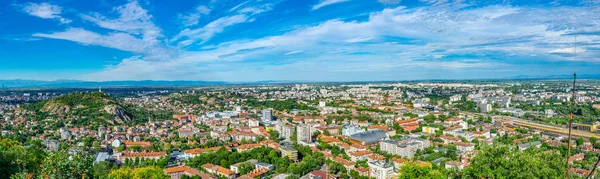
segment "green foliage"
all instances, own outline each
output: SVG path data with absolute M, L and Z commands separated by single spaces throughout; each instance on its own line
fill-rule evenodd
M 273 130 L 269 132 L 270 136 L 269 139 L 277 142 L 279 141 L 279 137 L 280 135 L 278 131 Z
M 240 164 L 239 169 L 239 171 L 240 175 L 244 175 L 254 170 L 255 169 L 253 164 L 248 162 L 247 162 Z
M 12 175 L 19 173 L 24 174 L 30 174 L 28 173 L 37 174 L 40 169 L 40 165 L 42 164 L 46 154 L 43 150 L 43 146 L 40 141 L 32 141 L 28 143 L 28 147 L 23 147 L 20 142 L 2 137 L 0 137 L 0 178 L 8 178 Z
M 125 105 L 124 108 L 128 114 L 132 117 L 132 121 L 131 124 L 142 124 L 148 122 L 149 120 L 156 121 L 160 121 L 172 119 L 173 113 L 172 111 L 161 110 L 155 111 L 148 111 L 147 109 L 137 106 L 129 105 Z
M 478 112 L 477 104 L 475 102 L 471 101 L 457 101 L 459 102 L 455 102 L 455 106 L 460 110 L 463 111 L 474 112 Z
M 50 117 L 55 117 L 59 114 L 53 114 L 43 109 L 47 108 L 51 108 L 55 107 L 68 106 L 70 109 L 69 113 L 60 115 L 73 120 L 68 121 L 75 126 L 102 125 L 110 125 L 108 121 L 114 119 L 115 115 L 105 111 L 104 107 L 108 105 L 114 105 L 123 110 L 126 116 L 130 117 L 132 120 L 129 124 L 140 124 L 145 123 L 149 120 L 166 120 L 172 118 L 173 112 L 164 110 L 150 111 L 138 106 L 121 104 L 121 102 L 105 93 L 99 92 L 83 92 L 79 93 L 73 93 L 60 96 L 52 99 L 46 100 L 31 104 L 25 105 L 22 107 L 28 111 L 35 112 L 35 119 L 40 120 Z M 54 126 L 54 128 L 64 127 L 63 121 L 58 121 Z
M 549 151 L 544 152 L 537 148 L 531 148 L 519 153 L 516 149 L 505 146 L 496 146 L 492 147 L 483 145 L 479 153 L 474 157 L 469 166 L 464 169 L 461 174 L 464 178 L 564 178 L 565 169 L 564 164 L 565 164 L 564 157 L 560 155 L 560 153 Z
M 582 138 L 578 138 L 576 141 L 577 146 L 580 146 L 584 144 L 584 139 Z
M 167 175 L 166 175 L 162 169 L 157 167 L 147 167 L 134 169 L 128 168 L 124 167 L 126 168 L 119 168 L 121 169 L 114 170 L 109 173 L 107 178 L 112 179 L 166 179 L 171 178 Z
M 321 153 L 313 153 L 310 147 L 300 146 L 295 145 L 294 147 L 299 151 L 299 157 L 302 161 L 298 163 L 293 163 L 289 158 L 281 156 L 278 152 L 271 148 L 264 147 L 255 148 L 251 150 L 242 152 L 230 152 L 224 149 L 221 149 L 215 152 L 207 153 L 203 153 L 186 162 L 186 165 L 191 167 L 198 168 L 207 163 L 218 165 L 228 168 L 233 164 L 247 161 L 254 158 L 260 162 L 269 163 L 275 166 L 274 173 L 291 173 L 301 176 L 320 167 L 323 163 L 324 159 Z
M 433 114 L 429 114 L 425 116 L 424 115 L 423 119 L 425 122 L 430 123 L 435 123 L 433 122 L 437 119 L 436 118 Z
M 107 178 L 110 171 L 118 167 L 110 162 L 104 161 L 103 161 L 93 165 L 93 172 L 94 178 L 98 178 L 99 179 L 103 178 Z
M 403 165 L 400 169 L 400 174 L 399 179 L 410 179 L 417 178 L 438 179 L 442 179 L 447 178 L 444 173 L 443 170 L 435 170 L 430 166 L 420 166 L 416 164 L 412 163 L 410 163 Z
M 54 153 L 49 153 L 48 157 L 44 161 L 41 167 L 41 178 L 57 179 L 68 178 L 80 178 L 91 177 L 93 176 L 92 167 L 93 158 L 90 156 L 73 156 L 63 152 L 52 152 Z
M 184 94 L 184 95 L 173 97 L 169 99 L 173 102 L 180 102 L 184 104 L 202 104 L 201 97 L 201 95 L 197 94 Z
M 285 110 L 289 111 L 297 109 L 298 110 L 318 110 L 314 107 L 312 107 L 305 104 L 296 102 L 295 100 L 283 100 L 265 101 L 247 100 L 246 105 L 250 106 L 257 107 L 261 106 L 265 108 L 272 108 L 279 111 L 283 111 Z

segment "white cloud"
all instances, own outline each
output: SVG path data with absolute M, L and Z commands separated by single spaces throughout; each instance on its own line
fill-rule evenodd
M 177 42 L 178 46 L 187 46 L 197 42 L 199 43 L 203 43 L 209 40 L 217 34 L 222 32 L 228 27 L 243 23 L 250 22 L 255 20 L 254 16 L 258 14 L 270 11 L 273 9 L 274 3 L 278 3 L 278 2 L 262 4 L 246 7 L 239 9 L 240 8 L 247 5 L 249 1 L 246 1 L 229 10 L 230 12 L 235 11 L 235 14 L 227 16 L 221 17 L 211 22 L 200 28 L 186 28 L 180 32 L 169 41 L 173 42 Z
M 395 5 L 396 4 L 400 3 L 401 0 L 378 0 L 378 2 L 385 4 Z
M 304 50 L 294 50 L 296 51 L 291 51 L 284 54 L 285 55 L 289 55 L 298 54 L 304 52 Z
M 185 29 L 172 39 L 172 41 L 176 41 L 182 38 L 188 38 L 193 40 L 197 40 L 206 41 L 212 38 L 216 34 L 221 32 L 227 27 L 241 23 L 250 21 L 247 15 L 235 15 L 233 16 L 229 16 L 220 18 L 214 21 L 213 21 L 201 28 L 195 29 Z M 185 45 L 190 43 L 183 44 L 181 42 L 180 45 Z
M 253 7 L 246 7 L 237 11 L 239 13 L 247 13 L 251 15 L 259 14 L 262 13 L 270 11 L 273 9 L 273 4 L 264 4 L 259 6 Z
M 504 58 L 517 59 L 521 56 L 526 56 L 525 60 L 566 60 L 558 52 L 569 52 L 569 44 L 573 42 L 570 34 L 582 31 L 594 32 L 600 29 L 600 23 L 593 20 L 600 15 L 599 7 L 561 7 L 544 9 L 527 7 L 499 6 L 488 6 L 458 10 L 451 7 L 438 6 L 409 8 L 402 7 L 390 8 L 371 13 L 367 19 L 346 21 L 339 19 L 324 21 L 311 26 L 299 26 L 282 34 L 252 39 L 238 40 L 202 46 L 199 51 L 179 49 L 179 55 L 162 60 L 149 60 L 146 54 L 161 54 L 170 52 L 168 48 L 146 42 L 144 38 L 136 38 L 141 34 L 158 29 L 140 26 L 141 22 L 154 26 L 144 9 L 144 15 L 135 16 L 139 22 L 130 21 L 122 15 L 117 20 L 98 15 L 90 15 L 99 26 L 118 31 L 106 34 L 92 32 L 82 29 L 69 29 L 64 32 L 33 35 L 39 37 L 70 40 L 88 45 L 97 45 L 145 54 L 139 57 L 126 59 L 120 63 L 84 77 L 88 80 L 160 79 L 219 80 L 247 80 L 286 79 L 291 80 L 324 79 L 340 80 L 355 77 L 373 80 L 373 74 L 389 76 L 376 79 L 396 79 L 412 69 L 434 69 L 409 74 L 428 75 L 434 71 L 442 74 L 449 71 L 472 72 L 476 70 L 502 70 L 499 68 L 528 68 L 528 66 L 511 66 L 510 62 L 503 62 Z M 251 21 L 259 6 L 249 7 L 242 4 L 231 15 L 219 18 L 199 28 L 187 28 L 170 40 L 184 47 L 197 42 L 205 42 L 234 25 Z M 582 45 L 582 59 L 597 59 L 598 54 L 592 50 L 585 51 L 585 44 L 595 44 L 600 38 L 596 35 L 579 35 L 578 40 Z M 460 55 L 469 56 L 469 60 L 451 58 Z M 128 8 L 116 8 L 117 13 L 128 14 L 120 11 Z M 242 70 L 230 66 L 245 66 Z M 580 21 L 569 21 L 577 17 Z
M 38 37 L 67 40 L 89 45 L 94 45 L 117 49 L 125 51 L 137 53 L 139 55 L 144 55 L 146 60 L 153 60 L 170 58 L 174 55 L 174 50 L 164 45 L 161 41 L 163 36 L 162 30 L 155 25 L 152 21 L 152 16 L 143 8 L 139 5 L 137 1 L 132 1 L 124 5 L 113 8 L 113 11 L 118 14 L 118 18 L 113 18 L 107 17 L 98 13 L 92 13 L 89 15 L 81 15 L 82 19 L 95 23 L 97 26 L 111 30 L 116 30 L 105 33 L 94 32 L 81 28 L 69 28 L 62 32 L 44 33 L 38 33 L 32 35 Z
M 150 46 L 139 39 L 126 33 L 122 33 L 118 32 L 114 33 L 110 33 L 107 35 L 101 35 L 94 32 L 89 31 L 79 28 L 70 28 L 65 31 L 48 34 L 38 33 L 32 35 L 35 37 L 42 37 L 47 38 L 67 40 L 76 42 L 81 43 L 85 45 L 95 45 L 118 49 L 120 50 L 141 53 L 146 51 Z
M 586 49 L 580 48 L 575 49 L 574 47 L 572 48 L 563 48 L 555 49 L 548 52 L 550 53 L 554 53 L 565 54 L 569 54 L 582 53 L 586 52 Z
M 357 43 L 369 41 L 373 39 L 374 38 L 366 37 L 355 37 L 357 38 L 348 39 L 343 42 L 350 43 Z
M 322 1 L 312 7 L 312 10 L 316 10 L 322 8 L 322 7 L 338 3 L 349 1 L 350 0 L 320 0 Z
M 182 20 L 182 24 L 186 26 L 191 26 L 195 25 L 199 23 L 199 19 L 203 16 L 208 15 L 211 11 L 211 9 L 210 9 L 206 6 L 201 5 L 201 6 L 196 7 L 193 12 L 189 13 L 185 15 L 181 15 L 180 19 Z
M 230 9 L 229 12 L 232 12 L 241 7 L 250 2 L 250 0 L 243 2 Z
M 137 35 L 142 34 L 144 40 L 148 43 L 158 43 L 157 38 L 162 37 L 162 30 L 155 25 L 152 21 L 152 16 L 148 14 L 147 10 L 141 7 L 137 1 L 132 1 L 124 5 L 114 8 L 114 11 L 118 13 L 119 17 L 115 19 L 106 17 L 97 13 L 93 13 L 92 15 L 82 15 L 82 18 L 92 22 L 103 28 L 125 32 Z
M 66 24 L 72 22 L 71 20 L 64 18 L 61 16 L 62 8 L 60 6 L 47 3 L 38 3 L 40 4 L 33 3 L 29 3 L 29 4 L 23 7 L 23 11 L 24 11 L 30 15 L 46 19 L 58 19 L 61 23 Z

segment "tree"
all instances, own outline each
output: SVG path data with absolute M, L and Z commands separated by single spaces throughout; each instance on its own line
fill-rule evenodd
M 162 169 L 157 167 L 147 167 L 143 168 L 135 169 L 134 174 L 135 172 L 135 174 L 134 178 L 147 179 L 166 179 L 171 178 L 167 175 L 166 175 Z
M 239 173 L 242 175 L 246 174 L 254 170 L 254 165 L 252 163 L 246 162 L 241 164 L 240 163 L 239 169 Z
M 115 170 L 113 170 L 108 174 L 108 178 L 113 179 L 166 179 L 171 178 L 167 175 L 166 175 L 162 169 L 157 167 L 148 167 L 133 169 L 125 167 L 126 168 L 122 168 Z
M 274 130 L 273 130 L 269 132 L 270 136 L 269 135 L 269 139 L 275 141 L 279 141 L 279 137 L 280 135 L 278 131 Z
M 584 141 L 584 139 L 582 138 L 578 138 L 576 141 L 577 146 L 579 146 L 583 145 Z
M 404 179 L 423 178 L 436 179 L 440 179 L 449 178 L 445 176 L 444 175 L 443 171 L 438 170 L 434 170 L 431 166 L 420 166 L 416 164 L 412 163 L 410 163 L 403 165 L 400 169 L 400 173 L 399 179 Z
M 108 174 L 108 178 L 111 179 L 132 179 L 134 178 L 134 174 L 131 170 L 130 168 L 119 168 L 121 169 L 113 170 Z
M 92 167 L 93 158 L 90 156 L 81 156 L 79 155 L 75 156 L 62 152 L 53 152 L 48 155 L 41 166 L 41 178 L 85 178 L 93 176 Z
M 116 166 L 110 162 L 104 161 L 103 161 L 93 165 L 93 174 L 95 178 L 107 178 L 109 173 L 112 169 L 116 168 Z
M 564 157 L 558 152 L 545 152 L 538 148 L 530 148 L 521 152 L 515 149 L 512 149 L 506 146 L 493 146 L 481 145 L 482 149 L 480 151 L 472 160 L 470 165 L 461 171 L 462 178 L 564 178 L 564 174 L 566 170 L 564 166 Z
M 434 115 L 433 114 L 429 114 L 423 117 L 424 121 L 428 122 L 429 123 L 434 123 L 434 122 L 436 119 Z

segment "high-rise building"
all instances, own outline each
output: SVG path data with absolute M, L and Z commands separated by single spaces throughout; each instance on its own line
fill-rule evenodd
M 480 112 L 483 113 L 491 112 L 492 110 L 492 105 L 490 104 L 485 103 L 481 103 L 480 105 L 479 103 Z
M 300 125 L 296 127 L 297 133 L 297 142 L 300 143 L 304 143 L 308 144 L 313 142 L 312 139 L 311 127 L 312 128 L 310 125 L 304 125 L 300 126 Z
M 326 102 L 324 101 L 319 101 L 319 107 L 326 107 Z
M 262 121 L 270 121 L 272 120 L 272 116 L 273 110 L 271 109 L 264 109 L 262 113 Z
M 281 121 L 277 121 L 275 125 L 275 131 L 279 132 L 279 137 L 289 141 L 291 137 L 294 133 L 294 126 L 283 124 L 285 123 Z

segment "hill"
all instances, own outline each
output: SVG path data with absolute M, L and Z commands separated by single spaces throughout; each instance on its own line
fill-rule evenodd
M 117 100 L 102 92 L 84 92 L 80 93 L 73 93 L 47 100 L 24 106 L 25 109 L 36 113 L 36 119 L 42 119 L 49 116 L 56 117 L 63 119 L 72 119 L 74 123 L 81 124 L 97 123 L 106 124 L 127 124 L 132 122 L 133 115 L 130 108 L 125 107 Z

